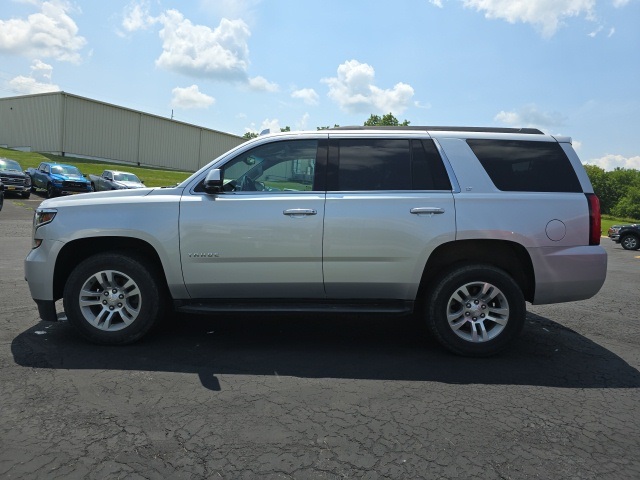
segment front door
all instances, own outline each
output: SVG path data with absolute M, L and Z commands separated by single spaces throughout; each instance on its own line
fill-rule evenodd
M 223 191 L 215 195 L 197 191 L 185 193 L 181 201 L 180 222 L 180 245 L 184 280 L 190 296 L 195 299 L 271 298 L 276 299 L 324 298 L 322 267 L 322 244 L 325 197 L 324 189 L 319 190 L 316 172 L 318 139 L 269 142 L 242 153 L 221 167 L 224 181 Z

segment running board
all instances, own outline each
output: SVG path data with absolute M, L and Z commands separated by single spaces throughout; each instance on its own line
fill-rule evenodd
M 413 310 L 413 302 L 407 301 L 395 301 L 370 303 L 310 302 L 284 302 L 272 301 L 262 302 L 258 300 L 238 302 L 228 301 L 194 301 L 187 303 L 180 301 L 175 301 L 175 308 L 178 312 L 200 314 L 240 312 L 251 313 L 333 313 L 354 314 L 358 313 L 379 314 L 410 314 Z

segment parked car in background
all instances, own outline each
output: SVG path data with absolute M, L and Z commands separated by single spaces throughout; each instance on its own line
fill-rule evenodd
M 0 211 L 2 210 L 4 199 L 4 185 L 0 179 Z
M 31 180 L 30 176 L 23 172 L 22 168 L 17 161 L 3 157 L 0 157 L 0 181 L 5 185 L 5 192 L 18 194 L 24 198 L 29 198 L 31 191 Z
M 91 185 L 78 168 L 72 165 L 60 164 L 53 162 L 42 162 L 38 168 L 29 168 L 26 173 L 31 177 L 32 187 L 32 191 L 39 189 L 45 190 L 47 194 L 47 198 L 52 198 L 60 195 L 91 192 Z
M 636 250 L 640 249 L 640 224 L 631 224 L 629 225 L 614 225 L 609 228 L 608 233 L 608 237 L 612 239 L 615 242 L 621 244 L 622 247 L 627 250 Z
M 104 170 L 100 176 L 90 174 L 89 179 L 93 191 L 117 190 L 128 189 L 145 188 L 144 183 L 135 174 L 127 172 L 112 170 Z

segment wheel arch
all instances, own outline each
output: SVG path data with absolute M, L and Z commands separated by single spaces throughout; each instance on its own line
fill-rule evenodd
M 437 282 L 444 272 L 457 265 L 466 264 L 486 264 L 502 269 L 512 277 L 521 289 L 525 299 L 530 302 L 535 298 L 535 275 L 531 258 L 525 247 L 518 243 L 504 240 L 492 240 L 478 239 L 476 240 L 462 240 L 445 243 L 437 247 L 431 254 L 424 268 L 419 291 L 419 300 L 425 298 L 427 292 L 433 284 Z
M 74 267 L 91 256 L 98 253 L 116 252 L 120 254 L 130 254 L 142 259 L 158 271 L 162 278 L 163 286 L 166 287 L 167 283 L 161 260 L 156 250 L 147 242 L 141 239 L 126 237 L 93 237 L 79 239 L 68 243 L 63 247 L 57 256 L 53 282 L 53 293 L 56 300 L 62 298 L 65 284 Z

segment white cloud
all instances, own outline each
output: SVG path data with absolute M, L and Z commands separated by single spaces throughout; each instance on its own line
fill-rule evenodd
M 595 19 L 594 11 L 597 0 L 463 0 L 464 6 L 484 13 L 486 18 L 505 20 L 510 23 L 522 22 L 532 24 L 540 30 L 543 37 L 548 38 L 553 36 L 566 18 L 584 15 L 588 19 Z M 624 5 L 625 0 L 617 0 L 620 6 Z
M 500 123 L 513 126 L 526 127 L 548 128 L 562 125 L 564 122 L 564 117 L 558 112 L 541 112 L 535 104 L 530 104 L 522 107 L 516 111 L 500 111 L 493 119 Z
M 275 83 L 270 82 L 261 76 L 257 76 L 248 80 L 248 84 L 250 89 L 255 91 L 276 92 L 279 90 L 279 86 Z
M 241 20 L 230 21 L 226 19 L 222 19 L 219 26 L 214 29 L 204 25 L 195 25 L 176 10 L 168 10 L 157 19 L 163 26 L 159 33 L 163 43 L 163 51 L 156 61 L 156 65 L 161 68 L 191 76 L 232 80 L 246 79 L 246 73 L 248 66 L 248 50 L 247 41 L 251 33 L 246 24 Z
M 631 0 L 613 0 L 613 6 L 616 8 L 620 8 L 626 6 L 629 2 Z
M 122 25 L 126 31 L 131 32 L 147 28 L 154 24 L 157 20 L 149 14 L 149 5 L 148 1 L 144 0 L 140 2 L 132 2 L 124 8 L 124 12 Z
M 304 103 L 308 105 L 319 105 L 319 96 L 314 89 L 308 88 L 303 89 L 297 90 L 292 92 L 291 97 L 294 98 L 303 100 Z
M 430 3 L 437 7 L 442 8 L 443 8 L 442 1 L 443 0 L 429 0 L 429 4 Z
M 19 76 L 14 78 L 8 82 L 8 86 L 14 93 L 21 94 L 33 94 L 60 91 L 60 87 L 51 82 L 52 78 L 53 67 L 37 59 L 32 62 L 31 69 L 31 76 Z
M 172 97 L 171 106 L 177 108 L 187 109 L 202 108 L 206 108 L 215 103 L 215 99 L 199 91 L 199 87 L 196 85 L 192 85 L 189 87 L 183 88 L 177 87 L 172 90 Z
M 63 0 L 53 0 L 37 3 L 41 11 L 30 15 L 25 19 L 0 20 L 0 53 L 16 54 L 31 57 L 48 58 L 75 63 L 79 63 L 81 59 L 80 51 L 86 44 L 86 39 L 78 35 L 78 28 L 75 22 L 68 14 L 71 9 L 70 4 Z
M 52 79 L 53 66 L 45 63 L 38 59 L 35 59 L 32 63 L 31 69 L 33 77 L 42 79 L 50 83 Z
M 592 32 L 587 35 L 592 38 L 593 38 L 597 36 L 603 29 L 604 27 L 601 25 L 600 25 Z
M 298 130 L 307 130 L 308 128 L 308 123 L 310 116 L 307 112 L 302 117 L 297 123 L 297 126 L 296 124 Z
M 324 79 L 321 81 L 329 86 L 328 96 L 338 104 L 342 110 L 351 113 L 369 113 L 373 111 L 398 114 L 403 112 L 411 103 L 414 91 L 410 85 L 403 83 L 398 83 L 391 89 L 384 90 L 373 85 L 375 71 L 370 65 L 361 63 L 355 60 L 351 60 L 339 65 L 337 72 L 337 77 Z
M 608 154 L 600 158 L 588 160 L 583 162 L 585 164 L 595 165 L 600 167 L 607 171 L 613 170 L 616 168 L 623 168 L 640 170 L 640 155 L 631 157 L 625 157 L 621 155 Z
M 254 123 L 251 124 L 251 127 L 245 128 L 245 131 L 248 132 L 260 134 L 263 130 L 269 130 L 269 133 L 277 133 L 281 131 L 281 126 L 280 128 L 279 120 L 275 119 L 270 119 L 266 118 L 262 123 L 260 127 L 257 130 Z

